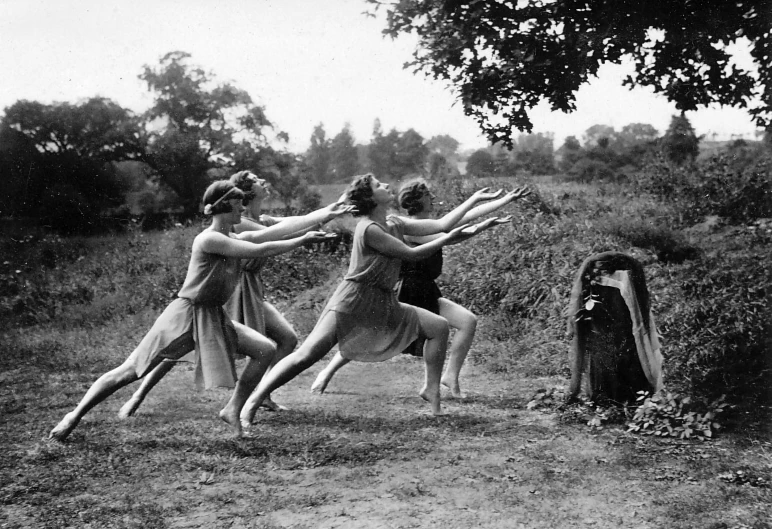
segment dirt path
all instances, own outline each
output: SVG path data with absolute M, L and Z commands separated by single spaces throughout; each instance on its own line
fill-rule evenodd
M 5 442 L 0 464 L 0 527 L 19 528 L 361 528 L 645 528 L 664 527 L 763 528 L 754 522 L 769 519 L 770 489 L 726 484 L 718 474 L 739 468 L 759 473 L 762 465 L 772 463 L 766 448 L 741 449 L 727 437 L 710 443 L 688 444 L 629 435 L 616 428 L 592 430 L 584 424 L 561 424 L 554 412 L 527 409 L 526 403 L 538 388 L 564 385 L 564 380 L 535 380 L 488 372 L 482 366 L 468 365 L 463 372 L 464 388 L 470 395 L 465 401 L 445 401 L 450 417 L 431 418 L 427 405 L 416 394 L 424 376 L 422 360 L 402 356 L 381 364 L 352 363 L 337 374 L 323 397 L 309 392 L 321 363 L 279 390 L 273 397 L 293 410 L 280 413 L 259 411 L 254 436 L 235 440 L 214 416 L 230 395 L 226 389 L 199 393 L 193 389 L 191 368 L 177 368 L 153 391 L 135 418 L 121 422 L 115 413 L 134 388 L 125 388 L 89 414 L 64 445 L 40 441 L 49 429 L 73 405 L 99 372 L 54 372 L 42 378 L 22 369 L 3 375 L 37 398 L 16 408 L 5 406 L 9 420 L 0 425 Z
M 471 365 L 464 374 L 470 396 L 464 401 L 446 401 L 449 417 L 438 419 L 427 415 L 428 406 L 415 395 L 422 381 L 422 362 L 407 356 L 379 364 L 351 364 L 337 375 L 323 397 L 307 391 L 321 365 L 315 367 L 275 394 L 277 399 L 294 410 L 283 414 L 261 412 L 255 437 L 240 442 L 246 451 L 263 448 L 268 458 L 258 476 L 242 475 L 235 469 L 213 472 L 210 484 L 205 472 L 193 490 L 212 499 L 169 521 L 170 527 L 357 527 L 380 528 L 435 527 L 551 527 L 659 527 L 671 519 L 680 502 L 704 498 L 706 485 L 694 477 L 696 473 L 670 457 L 662 458 L 654 446 L 635 453 L 635 438 L 619 442 L 619 431 L 594 433 L 582 425 L 558 425 L 553 414 L 527 410 L 524 405 L 535 387 L 551 381 L 531 381 L 525 388 L 520 381 L 487 374 Z M 246 491 L 260 489 L 260 495 L 266 497 L 266 489 L 249 482 L 254 479 L 268 486 L 269 498 L 263 505 Z

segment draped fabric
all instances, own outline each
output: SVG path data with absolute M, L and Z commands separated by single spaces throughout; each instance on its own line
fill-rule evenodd
M 365 233 L 367 229 L 381 229 L 403 241 L 403 222 L 397 217 L 389 217 L 386 226 L 382 226 L 371 220 L 363 220 L 358 223 L 353 236 L 352 253 L 349 269 L 343 281 L 333 293 L 322 312 L 321 319 L 330 311 L 336 314 L 336 329 L 339 348 L 342 356 L 350 360 L 373 362 L 386 360 L 400 353 L 420 336 L 420 323 L 414 307 L 399 302 L 395 290 L 401 264 L 401 260 L 381 254 L 365 244 Z
M 241 264 L 242 268 L 238 283 L 232 295 L 225 305 L 225 309 L 232 319 L 249 327 L 264 335 L 266 330 L 264 306 L 265 296 L 265 289 L 261 273 L 267 258 L 254 258 L 252 259 L 244 259 Z M 266 215 L 261 215 L 258 220 L 260 225 L 267 227 L 273 226 L 281 221 Z
M 232 294 L 239 277 L 240 268 L 238 259 L 207 253 L 201 250 L 198 237 L 194 242 L 187 275 L 177 298 L 162 313 L 130 357 L 138 377 L 146 375 L 157 359 L 179 360 L 189 352 L 194 352 L 196 386 L 206 388 L 235 386 L 237 378 L 234 359 L 238 346 L 236 330 L 222 306 Z
M 644 373 L 655 392 L 661 390 L 663 385 L 662 376 L 662 359 L 657 331 L 651 311 L 643 316 L 635 291 L 631 282 L 629 272 L 625 270 L 618 270 L 610 275 L 602 275 L 597 279 L 600 284 L 618 289 L 628 308 L 632 322 L 632 332 L 639 360 Z

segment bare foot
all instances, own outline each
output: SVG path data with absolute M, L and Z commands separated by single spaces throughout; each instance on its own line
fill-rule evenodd
M 261 408 L 266 408 L 267 410 L 275 412 L 286 411 L 289 409 L 282 405 L 277 404 L 270 398 L 266 398 L 260 405 Z
M 132 398 L 124 404 L 120 409 L 117 416 L 121 419 L 126 419 L 134 415 L 136 411 L 141 403 L 141 401 Z
M 65 415 L 65 416 L 60 422 L 49 434 L 49 440 L 63 442 L 77 425 L 79 420 L 75 419 L 72 412 Z
M 242 432 L 242 437 L 249 437 L 251 433 L 252 425 L 250 422 L 244 419 L 240 419 L 241 428 Z
M 236 414 L 230 409 L 226 407 L 219 412 L 220 419 L 230 425 L 232 429 L 234 434 L 238 437 L 242 437 L 242 426 L 238 414 Z
M 434 391 L 427 390 L 429 389 L 425 387 L 419 392 L 419 396 L 426 401 L 430 403 L 431 407 L 431 411 L 434 416 L 441 416 L 448 414 L 442 409 L 439 388 Z
M 453 398 L 460 399 L 464 399 L 468 396 L 460 390 L 460 386 L 457 380 L 445 379 L 444 377 L 441 382 L 443 386 L 445 386 L 450 389 L 451 395 Z
M 328 375 L 324 369 L 319 374 L 314 382 L 311 387 L 311 392 L 314 393 L 323 394 L 325 391 L 330 379 Z

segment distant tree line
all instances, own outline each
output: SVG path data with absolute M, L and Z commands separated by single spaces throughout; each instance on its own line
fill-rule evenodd
M 652 156 L 661 155 L 677 166 L 692 163 L 699 153 L 699 139 L 684 114 L 675 117 L 662 137 L 650 124 L 632 123 L 617 131 L 608 125 L 595 125 L 586 130 L 582 144 L 572 135 L 555 151 L 553 133 L 521 134 L 508 143 L 498 143 L 471 153 L 459 153 L 460 142 L 445 134 L 425 140 L 415 129 L 385 131 L 377 118 L 368 142 L 358 144 L 348 124 L 330 139 L 322 123 L 315 127 L 306 153 L 290 153 L 286 148 L 287 134 L 277 130 L 267 117 L 264 106 L 256 105 L 248 93 L 231 84 L 218 82 L 212 74 L 190 63 L 190 54 L 178 51 L 165 54 L 156 66 L 144 66 L 139 76 L 155 99 L 149 111 L 138 115 L 106 98 L 96 97 L 77 103 L 51 103 L 21 100 L 6 108 L 0 119 L 0 217 L 33 217 L 62 232 L 102 230 L 110 218 L 123 221 L 133 214 L 164 217 L 171 213 L 187 219 L 197 213 L 202 192 L 211 181 L 246 168 L 268 180 L 285 208 L 311 209 L 319 205 L 320 195 L 312 185 L 346 182 L 354 175 L 368 170 L 380 178 L 398 180 L 418 176 L 441 180 L 460 176 L 483 177 L 563 173 L 579 181 L 626 178 L 645 165 Z

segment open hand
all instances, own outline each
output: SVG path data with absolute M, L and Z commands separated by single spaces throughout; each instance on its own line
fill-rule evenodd
M 474 228 L 473 234 L 479 233 L 497 224 L 497 221 L 500 219 L 497 217 L 492 217 L 487 219 L 472 226 L 471 228 Z
M 522 186 L 524 187 L 517 188 L 507 193 L 506 196 L 510 202 L 529 195 L 532 191 L 526 186 Z
M 494 225 L 498 225 L 512 222 L 513 218 L 512 214 L 505 217 L 496 217 L 495 220 Z
M 449 244 L 453 244 L 462 241 L 470 237 L 476 233 L 473 225 L 467 223 L 456 227 L 448 233 Z
M 336 233 L 332 233 L 321 231 L 313 230 L 305 233 L 302 237 L 304 243 L 312 243 L 321 242 L 337 237 Z
M 353 205 L 348 205 L 340 200 L 327 206 L 328 214 L 333 218 L 337 217 L 344 214 L 356 212 L 356 207 Z
M 477 202 L 490 200 L 498 198 L 504 192 L 501 189 L 495 192 L 490 192 L 490 187 L 485 187 L 475 192 L 471 197 Z

